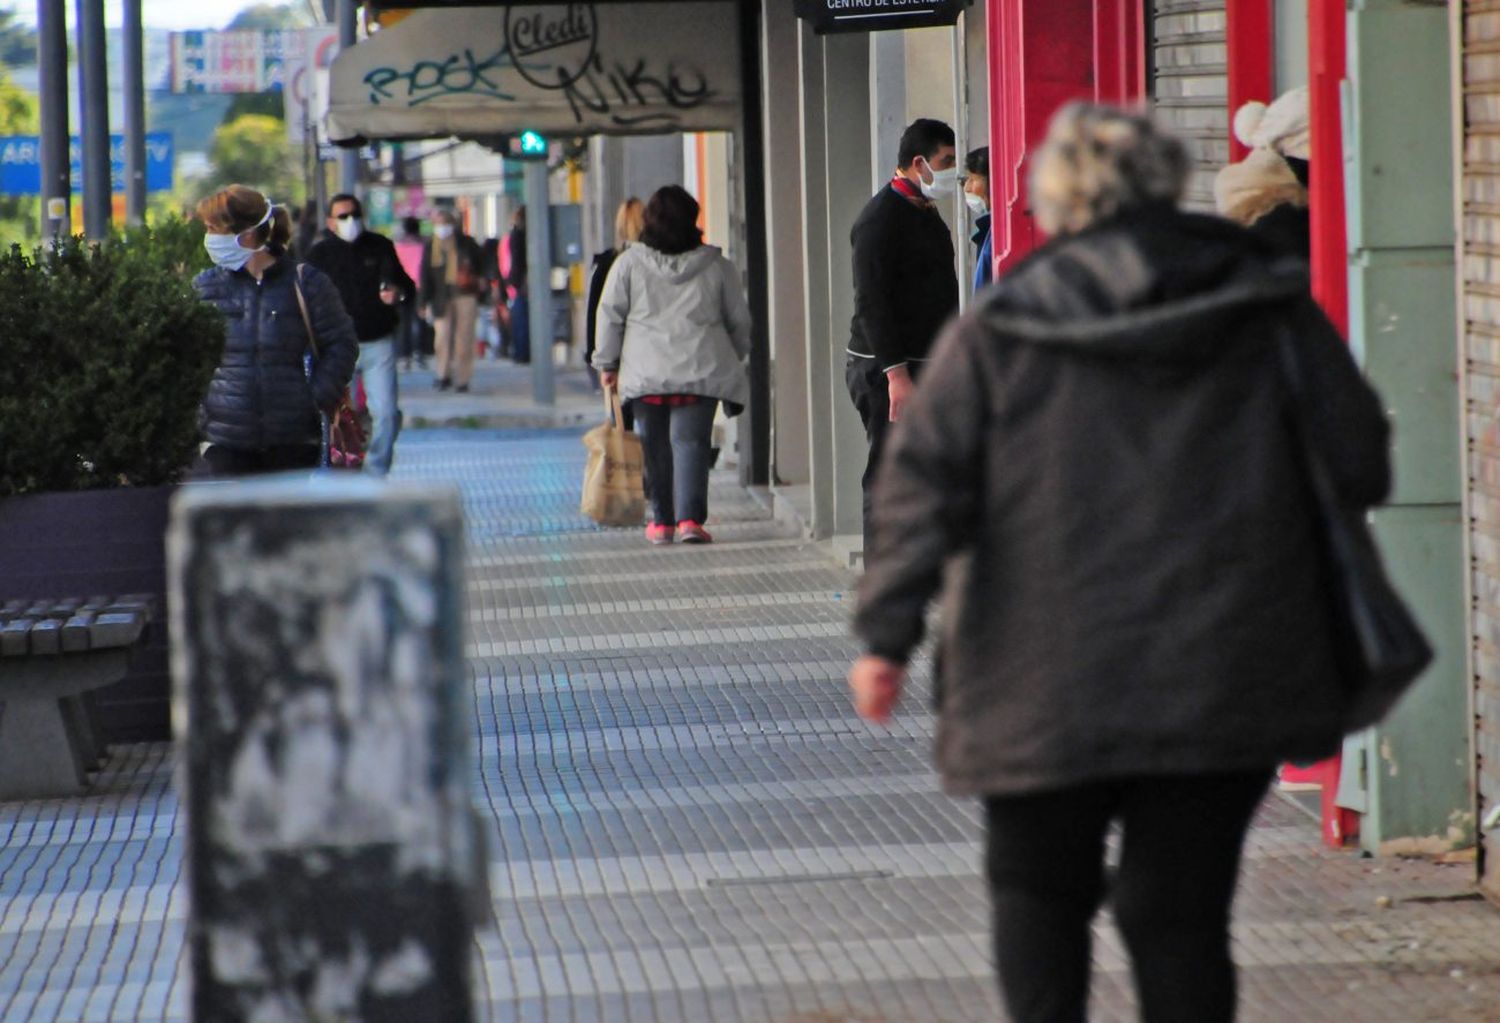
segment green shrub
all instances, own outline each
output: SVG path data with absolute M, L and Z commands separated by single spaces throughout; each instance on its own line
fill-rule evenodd
M 200 226 L 178 221 L 131 231 L 99 246 L 76 239 L 28 255 L 17 246 L 0 256 L 0 495 L 164 484 L 178 479 L 194 458 L 198 442 L 198 409 L 224 346 L 224 325 L 218 311 L 198 300 L 190 278 L 206 264 Z

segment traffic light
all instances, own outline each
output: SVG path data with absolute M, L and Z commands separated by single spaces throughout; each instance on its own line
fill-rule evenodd
M 545 136 L 534 130 L 525 130 L 515 137 L 513 144 L 513 148 L 515 155 L 522 158 L 545 159 L 548 154 L 548 141 Z

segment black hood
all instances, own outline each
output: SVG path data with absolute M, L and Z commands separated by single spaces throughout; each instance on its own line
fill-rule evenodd
M 1144 208 L 1046 244 L 1005 277 L 978 313 L 995 332 L 1023 342 L 1092 349 L 1098 354 L 1155 361 L 1196 362 L 1212 356 L 1218 348 L 1214 343 L 1261 307 L 1284 303 L 1308 294 L 1307 266 L 1280 256 L 1261 238 L 1223 218 L 1182 212 L 1165 206 Z

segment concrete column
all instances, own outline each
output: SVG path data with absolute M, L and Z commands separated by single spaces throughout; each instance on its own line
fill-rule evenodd
M 830 171 L 825 177 L 827 220 L 826 283 L 829 297 L 826 339 L 820 353 L 829 363 L 833 443 L 834 553 L 842 560 L 863 550 L 863 494 L 861 479 L 868 457 L 868 442 L 844 381 L 847 347 L 854 308 L 850 232 L 872 191 L 855 187 L 837 170 L 843 167 L 866 167 L 872 165 L 870 76 L 871 48 L 866 36 L 857 34 L 823 36 L 826 164 Z
M 122 14 L 123 66 L 123 128 L 125 156 L 125 190 L 127 223 L 133 226 L 144 223 L 147 201 L 146 172 L 146 112 L 145 108 L 142 0 L 124 0 Z
M 71 181 L 69 112 L 68 53 L 65 0 L 37 0 L 40 109 L 41 185 L 42 206 L 41 227 L 43 239 L 52 239 L 70 232 Z
M 798 23 L 799 58 L 801 165 L 804 201 L 802 205 L 802 254 L 807 381 L 809 474 L 811 487 L 810 531 L 815 539 L 826 539 L 834 535 L 834 463 L 832 385 L 843 380 L 830 375 L 829 301 L 827 268 L 829 256 L 827 162 L 825 108 L 824 51 L 822 40 L 803 22 Z
M 767 205 L 765 229 L 767 240 L 773 401 L 773 481 L 799 486 L 810 481 L 808 390 L 803 250 L 801 243 L 804 186 L 800 171 L 802 147 L 799 125 L 800 91 L 768 68 L 762 80 L 766 151 L 765 158 Z M 785 54 L 797 52 L 799 23 L 788 4 L 764 4 L 762 54 Z
M 394 485 L 348 476 L 339 479 L 295 477 L 185 488 L 175 502 L 169 544 L 175 734 L 186 827 L 192 1020 L 382 1019 L 472 1021 L 470 966 L 476 908 L 484 904 L 485 857 L 470 805 L 473 728 L 463 649 L 463 523 L 459 495 L 451 489 Z
M 551 286 L 552 260 L 548 161 L 536 160 L 526 163 L 525 179 L 527 258 L 527 299 L 531 348 L 533 399 L 539 405 L 551 406 L 556 402 L 553 366 L 553 308 Z
M 900 136 L 909 122 L 906 75 L 906 32 L 887 31 L 869 34 L 871 55 L 869 79 L 872 149 L 870 188 L 872 194 L 889 180 L 897 164 Z
M 337 0 L 336 11 L 339 35 L 340 51 L 346 50 L 355 45 L 357 36 L 356 0 Z M 340 191 L 349 194 L 357 194 L 360 164 L 359 151 L 355 148 L 340 149 L 339 164 Z
M 82 177 L 85 235 L 92 240 L 104 239 L 110 230 L 111 216 L 112 179 L 108 101 L 108 72 L 103 0 L 77 0 L 80 131 L 82 156 Z
M 1473 841 L 1475 823 L 1472 784 L 1462 499 L 1465 478 L 1458 376 L 1453 160 L 1450 35 L 1447 10 L 1392 0 L 1364 0 L 1349 11 L 1345 184 L 1348 212 L 1350 339 L 1395 421 L 1393 458 L 1395 487 L 1389 504 L 1374 512 L 1374 528 L 1393 578 L 1412 606 L 1438 653 L 1433 665 L 1388 719 L 1367 733 L 1361 748 L 1346 751 L 1340 801 L 1362 810 L 1361 842 L 1369 851 L 1442 850 Z

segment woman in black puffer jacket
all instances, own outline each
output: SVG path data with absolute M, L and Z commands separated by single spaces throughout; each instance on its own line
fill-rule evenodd
M 194 285 L 202 299 L 215 305 L 226 318 L 226 344 L 203 405 L 206 469 L 213 476 L 241 475 L 316 467 L 319 458 L 320 430 L 319 410 L 332 411 L 350 381 L 358 351 L 354 327 L 333 284 L 314 267 L 297 267 L 286 253 L 291 228 L 288 212 L 253 189 L 235 184 L 202 201 L 196 211 L 208 230 L 204 243 L 216 265 L 197 276 Z M 309 376 L 303 358 L 312 352 L 297 296 L 299 282 L 315 332 L 317 353 Z

